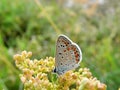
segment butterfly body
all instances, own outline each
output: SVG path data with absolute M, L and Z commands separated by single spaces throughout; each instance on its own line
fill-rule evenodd
M 57 40 L 56 49 L 55 63 L 55 67 L 54 72 L 55 72 L 59 75 L 61 75 L 65 73 L 66 71 L 77 68 L 78 67 L 80 62 L 81 62 L 82 58 L 82 54 L 81 50 L 77 44 L 71 41 L 68 37 L 64 35 L 60 35 Z

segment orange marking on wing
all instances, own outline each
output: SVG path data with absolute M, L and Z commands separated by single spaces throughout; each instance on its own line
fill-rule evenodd
M 79 59 L 77 57 L 76 60 L 77 64 L 79 61 Z
M 75 55 L 77 52 L 74 52 Z
M 76 48 L 73 48 L 74 51 L 76 51 Z
M 63 51 L 66 52 L 66 50 Z
M 69 51 L 70 49 L 68 46 L 67 50 Z
M 65 41 L 65 45 L 67 46 L 68 45 Z
M 79 56 L 75 55 L 76 58 L 79 58 L 77 57 Z
M 77 57 L 80 55 L 77 53 L 74 55 Z
M 76 54 L 77 58 L 79 55 L 80 54 Z
M 62 42 L 67 46 L 68 46 L 67 42 L 63 39 L 62 38 Z
M 66 42 L 67 47 L 69 43 Z
M 66 41 L 64 39 L 63 41 L 66 46 L 68 45 Z

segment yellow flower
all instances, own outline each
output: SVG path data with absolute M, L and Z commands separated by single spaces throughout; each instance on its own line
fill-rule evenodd
M 52 72 L 54 68 L 55 62 L 55 58 L 51 57 L 46 57 L 46 59 L 44 59 L 36 60 L 38 59 L 30 60 L 31 55 L 32 57 L 32 52 L 28 52 L 24 51 L 20 54 L 18 54 L 14 55 L 14 58 L 16 66 L 22 71 L 22 74 L 20 74 L 20 78 L 24 85 L 24 90 L 106 90 L 106 85 L 102 83 L 98 80 L 92 76 L 92 74 L 88 68 L 81 68 L 77 71 L 73 71 L 73 70 L 68 71 L 62 75 L 57 77 L 57 75 L 52 73 Z

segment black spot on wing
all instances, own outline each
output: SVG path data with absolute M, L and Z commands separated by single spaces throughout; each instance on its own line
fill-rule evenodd
M 62 53 L 59 53 L 60 56 Z
M 65 45 L 60 45 L 61 47 L 65 47 Z

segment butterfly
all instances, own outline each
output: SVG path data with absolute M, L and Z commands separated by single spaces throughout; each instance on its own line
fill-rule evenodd
M 68 37 L 64 35 L 60 35 L 57 40 L 56 44 L 56 48 L 55 63 L 55 67 L 54 72 L 58 74 L 58 75 L 62 75 L 63 74 L 69 70 L 70 70 L 74 69 L 78 67 L 80 62 L 81 62 L 82 58 L 82 53 L 80 47 L 75 43 L 71 41 Z

